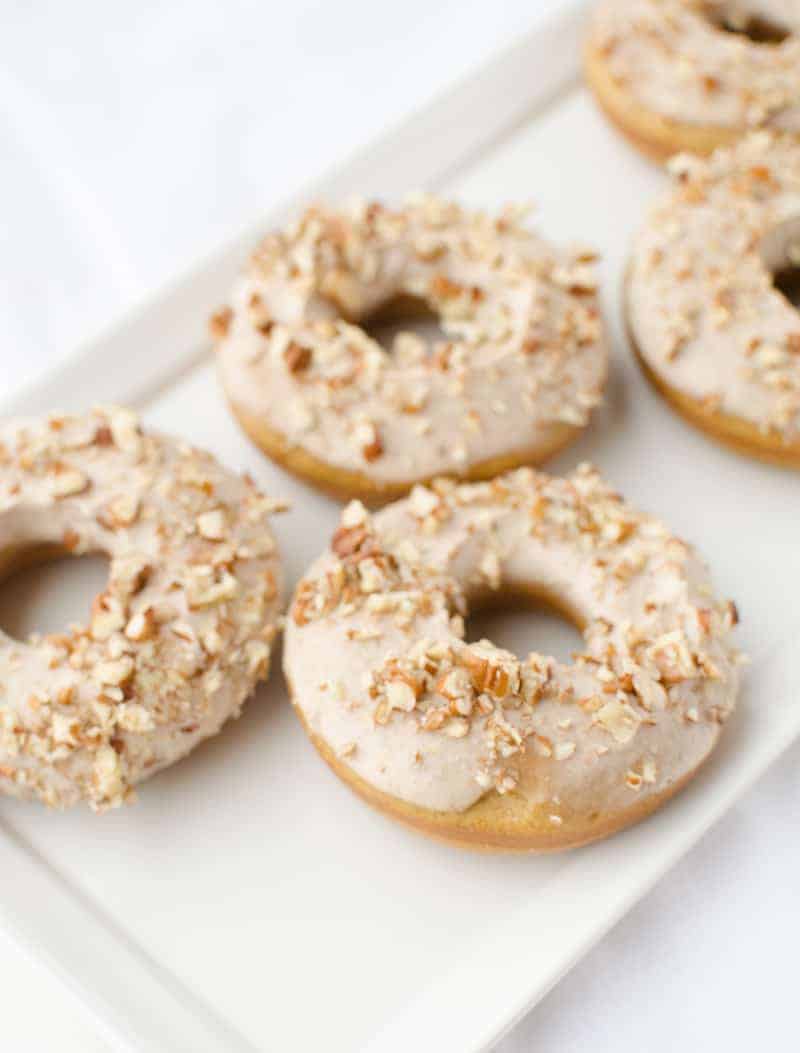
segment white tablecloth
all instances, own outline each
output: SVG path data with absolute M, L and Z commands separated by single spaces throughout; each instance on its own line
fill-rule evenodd
M 329 4 L 194 0 L 129 3 L 32 1 L 4 5 L 0 55 L 0 189 L 4 206 L 0 242 L 1 384 L 8 387 L 32 375 L 146 291 L 299 183 L 385 127 L 564 0 L 509 0 L 504 5 L 407 0 L 398 8 L 357 0 Z M 733 813 L 728 816 L 500 1046 L 501 1052 L 606 1050 L 616 1053 L 795 1047 L 796 948 L 800 943 L 800 780 L 800 747 L 793 749 Z M 110 1048 L 82 1010 L 40 965 L 26 961 L 0 933 L 0 987 L 3 991 L 3 1048 L 20 1053 L 58 1048 L 61 1053 L 89 1053 Z

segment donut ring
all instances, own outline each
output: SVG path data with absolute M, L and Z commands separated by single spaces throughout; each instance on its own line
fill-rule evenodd
M 704 155 L 721 146 L 728 146 L 746 132 L 765 127 L 800 134 L 800 0 L 603 0 L 594 13 L 585 53 L 585 68 L 588 82 L 605 114 L 644 153 L 660 161 L 682 150 Z
M 715 746 L 737 695 L 737 655 L 728 639 L 736 608 L 713 599 L 706 569 L 690 548 L 655 520 L 631 509 L 586 465 L 564 480 L 523 468 L 486 483 L 457 485 L 443 479 L 370 517 L 357 501 L 346 507 L 330 549 L 315 562 L 296 591 L 286 630 L 284 665 L 296 709 L 317 749 L 338 775 L 377 809 L 427 834 L 465 846 L 494 850 L 554 851 L 602 838 L 650 813 L 688 781 Z M 485 641 L 465 643 L 463 616 L 469 604 L 509 593 L 527 594 L 554 604 L 584 629 L 587 650 L 568 666 L 535 652 L 523 661 Z
M 276 547 L 267 519 L 274 507 L 250 482 L 223 469 L 212 457 L 175 440 L 143 432 L 133 411 L 110 407 L 80 415 L 0 423 L 0 570 L 5 572 L 59 553 L 105 552 L 111 561 L 108 585 L 95 601 L 88 626 L 19 642 L 0 632 L 0 791 L 62 808 L 84 800 L 98 812 L 132 799 L 132 786 L 184 756 L 202 740 L 216 733 L 266 675 L 280 607 L 280 575 Z
M 405 493 L 414 483 L 441 474 L 481 479 L 499 470 L 545 459 L 573 439 L 587 423 L 590 409 L 599 402 L 607 371 L 607 354 L 597 301 L 592 252 L 558 253 L 521 225 L 521 211 L 508 208 L 495 219 L 430 197 L 418 197 L 398 211 L 373 203 L 338 212 L 319 206 L 308 209 L 294 226 L 266 238 L 235 290 L 232 304 L 213 318 L 220 376 L 238 422 L 266 454 L 311 483 L 338 494 L 376 502 Z M 420 301 L 438 315 L 449 339 L 429 344 L 413 333 L 399 333 L 389 355 L 357 325 L 387 307 L 400 310 Z
M 793 137 L 754 133 L 731 150 L 717 152 L 708 162 L 679 156 L 672 165 L 673 185 L 658 203 L 634 243 L 626 286 L 628 327 L 635 350 L 648 377 L 662 394 L 690 421 L 720 441 L 756 457 L 800 468 L 800 312 L 774 284 L 773 276 L 800 262 L 800 144 Z

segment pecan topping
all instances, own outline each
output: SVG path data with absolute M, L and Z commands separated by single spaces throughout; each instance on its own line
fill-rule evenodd
M 209 323 L 209 327 L 211 335 L 215 340 L 222 340 L 228 333 L 233 315 L 232 309 L 226 305 L 221 308 L 211 316 Z
M 284 358 L 289 372 L 295 374 L 305 371 L 311 363 L 312 357 L 312 352 L 310 348 L 293 341 L 289 343 L 284 352 Z
M 368 462 L 372 462 L 378 459 L 383 454 L 384 450 L 383 442 L 380 436 L 376 431 L 374 439 L 362 448 L 362 452 L 364 457 Z
M 334 533 L 331 544 L 332 551 L 341 558 L 347 558 L 357 553 L 370 536 L 366 527 L 360 525 L 354 527 L 340 526 Z

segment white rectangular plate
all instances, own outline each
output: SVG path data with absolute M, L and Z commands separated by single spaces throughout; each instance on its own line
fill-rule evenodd
M 491 208 L 507 200 L 536 199 L 540 227 L 557 240 L 588 242 L 604 250 L 605 308 L 615 334 L 614 369 L 607 404 L 583 439 L 551 465 L 555 472 L 590 458 L 637 504 L 660 515 L 708 556 L 721 591 L 736 598 L 744 617 L 742 644 L 754 657 L 741 705 L 718 754 L 689 790 L 651 820 L 604 843 L 555 858 L 509 858 L 466 854 L 416 837 L 363 806 L 322 765 L 291 712 L 278 667 L 235 725 L 142 788 L 140 804 L 99 819 L 83 809 L 60 815 L 7 801 L 0 803 L 0 919 L 75 988 L 119 1047 L 160 1052 L 262 1049 L 403 1051 L 431 1044 L 464 1052 L 486 1048 L 529 1007 L 687 850 L 800 732 L 800 663 L 794 655 L 800 631 L 797 478 L 717 449 L 675 418 L 648 389 L 631 361 L 619 323 L 618 282 L 628 239 L 665 177 L 631 152 L 600 120 L 577 80 L 580 14 L 577 10 L 514 48 L 317 187 L 329 197 L 353 191 L 390 195 L 430 185 Z M 264 220 L 32 388 L 4 404 L 4 414 L 78 407 L 97 401 L 136 401 L 148 422 L 209 448 L 230 466 L 249 470 L 269 493 L 291 497 L 294 511 L 277 525 L 291 583 L 323 545 L 337 518 L 337 506 L 278 471 L 247 444 L 229 415 L 214 376 L 204 334 L 205 317 L 221 301 L 246 250 L 285 210 Z

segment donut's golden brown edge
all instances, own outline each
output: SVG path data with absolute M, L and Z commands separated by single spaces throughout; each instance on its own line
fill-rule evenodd
M 290 473 L 340 500 L 358 499 L 371 506 L 384 503 L 406 495 L 417 483 L 428 483 L 430 479 L 416 479 L 390 484 L 380 484 L 363 473 L 334 467 L 315 457 L 299 446 L 289 443 L 283 435 L 268 427 L 262 419 L 248 412 L 231 400 L 231 409 L 243 430 L 262 452 Z M 472 465 L 467 472 L 458 475 L 459 481 L 474 482 L 485 480 L 512 469 L 526 465 L 537 465 L 554 456 L 577 437 L 583 429 L 561 422 L 553 423 L 551 442 L 531 450 L 521 450 Z M 437 472 L 438 477 L 448 473 Z

